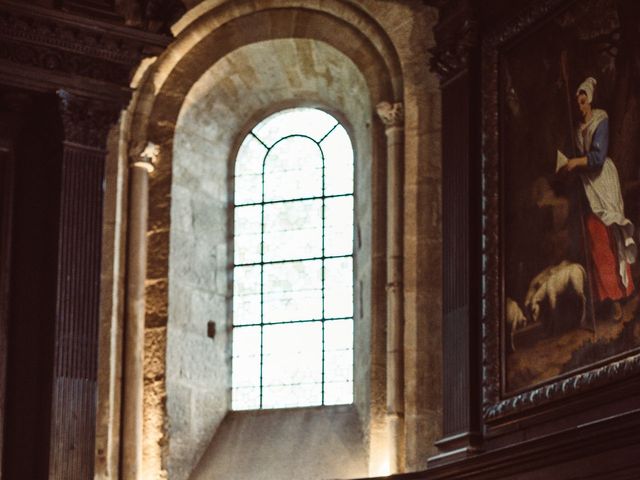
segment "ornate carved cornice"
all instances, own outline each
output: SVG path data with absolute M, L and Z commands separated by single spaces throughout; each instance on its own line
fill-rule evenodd
M 443 16 L 434 30 L 436 39 L 436 46 L 428 50 L 431 54 L 430 69 L 438 75 L 442 82 L 446 82 L 464 70 L 469 66 L 471 56 L 474 49 L 479 43 L 479 29 L 477 20 L 473 17 L 473 12 L 466 2 L 458 1 L 444 2 L 441 11 L 442 16 L 445 4 L 449 14 Z
M 468 67 L 472 49 L 477 45 L 478 31 L 477 22 L 473 20 L 467 19 L 456 32 L 447 35 L 447 38 L 437 41 L 437 46 L 428 50 L 432 56 L 430 60 L 430 68 L 434 72 L 444 81 L 448 80 L 456 75 Z
M 127 85 L 129 79 L 131 67 L 130 66 L 72 53 L 59 49 L 43 45 L 34 45 L 12 39 L 4 38 L 0 34 L 0 59 L 27 66 L 40 68 L 49 71 L 54 71 L 72 75 L 76 75 L 119 85 Z M 0 30 L 4 27 L 0 19 Z
M 114 102 L 110 102 L 78 96 L 64 90 L 59 90 L 58 95 L 60 102 L 60 110 L 64 128 L 65 141 L 86 147 L 104 150 L 106 146 L 106 140 L 110 128 L 118 119 L 121 109 L 120 105 Z
M 151 34 L 137 30 L 51 10 L 16 4 L 11 2 L 2 2 L 0 6 L 0 59 L 22 66 L 31 68 L 35 67 L 43 71 L 42 81 L 46 82 L 46 71 L 67 76 L 92 79 L 124 87 L 128 86 L 130 73 L 143 57 L 160 51 L 170 42 L 168 37 Z M 58 83 L 55 88 L 65 87 Z
M 376 108 L 377 113 L 386 128 L 401 127 L 404 125 L 404 110 L 402 102 L 391 103 L 386 101 L 378 104 Z

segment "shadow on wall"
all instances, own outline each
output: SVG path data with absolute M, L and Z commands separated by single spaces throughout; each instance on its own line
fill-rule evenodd
M 190 480 L 206 480 L 218 478 L 229 480 L 289 480 L 296 479 L 315 480 L 337 478 L 355 478 L 368 476 L 368 462 L 358 415 L 354 406 L 336 406 L 330 407 L 231 412 L 227 415 L 192 475 Z

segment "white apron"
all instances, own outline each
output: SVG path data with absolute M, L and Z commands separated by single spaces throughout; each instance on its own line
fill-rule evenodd
M 619 179 L 617 170 L 612 160 L 608 156 L 601 169 L 594 172 L 585 172 L 580 175 L 591 210 L 607 227 L 616 226 L 613 230 L 616 246 L 616 251 L 619 267 L 619 274 L 625 289 L 628 285 L 627 265 L 635 262 L 637 254 L 637 248 L 633 239 L 634 227 L 630 220 L 625 217 L 624 208 Z M 600 123 L 607 118 L 606 111 L 595 109 L 592 113 L 592 118 L 587 124 L 578 128 L 577 137 L 577 145 L 582 154 L 586 155 L 590 148 L 595 130 Z

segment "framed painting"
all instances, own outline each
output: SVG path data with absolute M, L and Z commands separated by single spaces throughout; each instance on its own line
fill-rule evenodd
M 484 417 L 488 422 L 640 372 L 640 262 L 638 256 L 640 212 L 640 7 L 638 0 L 541 1 L 483 41 L 483 277 Z

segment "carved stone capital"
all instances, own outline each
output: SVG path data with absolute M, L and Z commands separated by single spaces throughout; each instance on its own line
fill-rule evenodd
M 64 128 L 65 141 L 89 147 L 105 150 L 108 131 L 117 120 L 121 111 L 120 104 L 82 97 L 60 89 L 57 93 L 60 100 L 60 110 Z
M 158 160 L 160 153 L 160 146 L 152 142 L 148 142 L 146 146 L 142 152 L 138 155 L 134 155 L 134 160 L 132 163 L 132 167 L 139 167 L 144 169 L 150 173 L 154 170 Z
M 392 103 L 386 101 L 379 103 L 376 107 L 376 111 L 386 128 L 399 127 L 403 127 L 404 123 L 404 112 L 403 103 L 400 102 Z
M 430 69 L 440 77 L 441 81 L 445 82 L 464 70 L 468 68 L 473 50 L 478 45 L 479 39 L 479 30 L 477 21 L 469 17 L 457 20 L 452 27 L 452 25 L 441 26 L 436 35 L 436 46 L 428 50 L 431 54 L 430 63 Z

